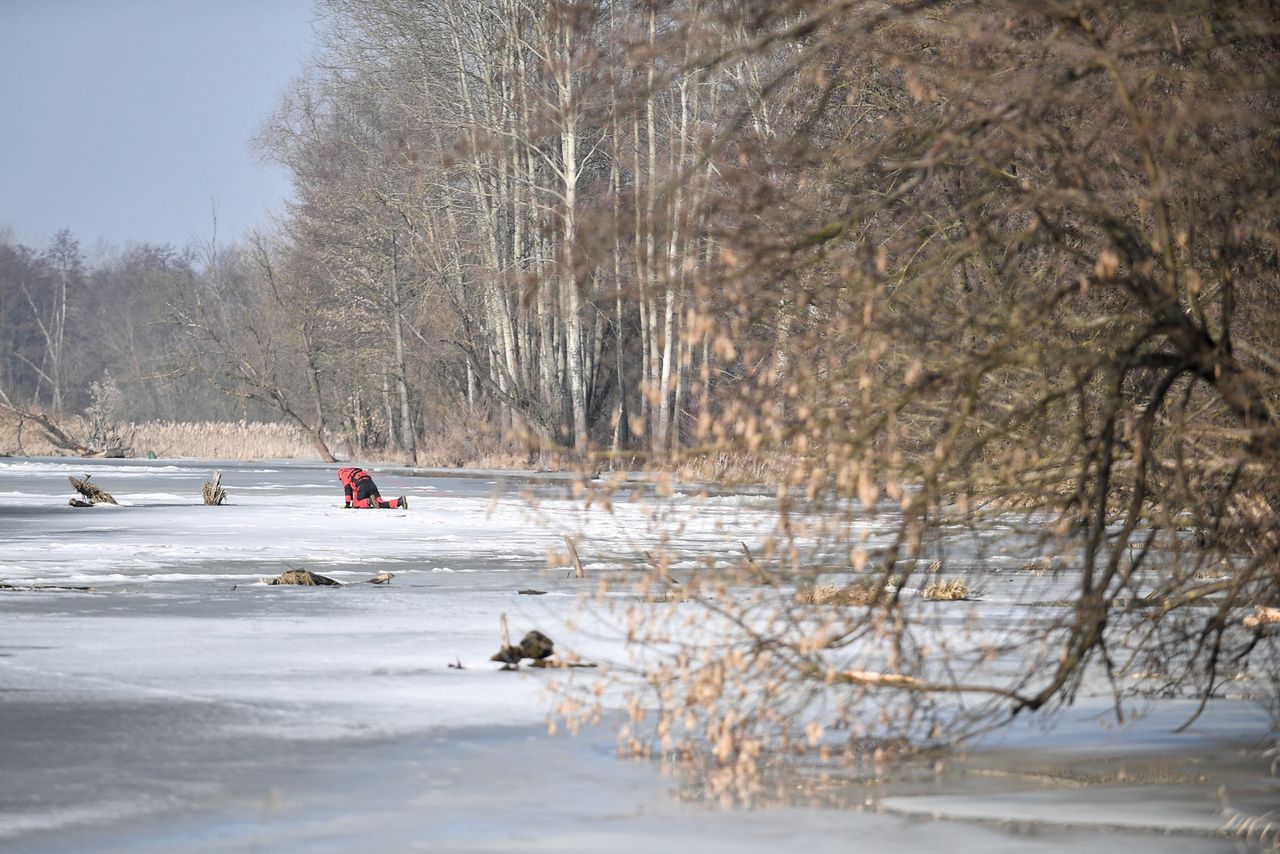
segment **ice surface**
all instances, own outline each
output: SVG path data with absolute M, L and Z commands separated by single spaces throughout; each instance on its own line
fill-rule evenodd
M 586 616 L 577 632 L 565 626 L 583 586 L 545 561 L 573 533 L 589 575 L 636 562 L 661 539 L 680 556 L 672 567 L 725 566 L 745 541 L 754 548 L 772 529 L 770 503 L 756 495 L 717 495 L 692 516 L 678 512 L 685 497 L 675 496 L 657 513 L 649 501 L 591 507 L 562 494 L 562 478 L 432 477 L 373 471 L 384 496 L 409 495 L 409 511 L 344 511 L 334 467 L 298 463 L 258 464 L 0 459 L 0 576 L 12 583 L 93 585 L 95 592 L 0 593 L 0 848 L 71 851 L 275 850 L 590 851 L 772 851 L 799 846 L 815 851 L 1057 851 L 1086 847 L 1140 851 L 1236 850 L 1205 835 L 1152 836 L 1094 829 L 1118 824 L 1201 833 L 1214 816 L 1212 799 L 1200 790 L 1120 787 L 1114 799 L 1055 789 L 1007 796 L 983 792 L 904 795 L 886 802 L 896 814 L 810 809 L 719 812 L 677 800 L 655 766 L 617 761 L 609 732 L 595 729 L 577 738 L 545 738 L 547 673 L 500 673 L 486 660 L 498 645 L 498 615 L 507 614 L 514 636 L 535 626 L 590 657 L 613 657 L 618 641 Z M 1022 724 L 984 746 L 996 752 L 1178 751 L 1168 723 L 1187 709 L 1158 705 L 1143 725 L 1117 729 L 1086 703 L 1047 732 Z M 1236 743 L 1266 730 L 1269 721 L 1250 704 L 1215 704 L 1193 744 Z M 122 503 L 118 508 L 71 509 L 67 476 L 88 474 Z M 301 566 L 353 583 L 341 589 L 268 587 L 259 579 Z M 982 824 L 922 821 L 930 815 L 1011 819 L 1072 827 L 1029 836 Z M 198 491 L 215 467 L 222 470 L 230 506 L 201 506 Z M 992 620 L 1015 617 L 1012 593 L 983 602 Z M 383 569 L 397 574 L 390 587 L 358 583 Z M 535 598 L 515 593 L 529 585 L 549 593 Z M 1194 820 L 1179 804 L 1200 797 Z
M 1075 792 L 1070 799 L 1064 799 L 1059 791 L 1008 791 L 993 795 L 959 794 L 936 796 L 891 797 L 881 800 L 883 809 L 902 814 L 999 822 L 1029 823 L 1033 822 L 1054 825 L 1140 829 L 1158 833 L 1186 831 L 1210 835 L 1223 826 L 1220 804 L 1185 786 L 1151 786 L 1133 787 L 1110 786 Z

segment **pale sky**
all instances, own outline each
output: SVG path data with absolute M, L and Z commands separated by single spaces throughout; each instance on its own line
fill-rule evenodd
M 266 221 L 291 191 L 287 174 L 281 167 L 261 162 L 249 142 L 289 81 L 300 73 L 312 47 L 312 0 L 0 0 L 0 227 L 9 226 L 18 241 L 39 247 L 62 226 L 69 226 L 87 250 L 102 240 L 120 246 L 134 240 L 185 246 L 193 240 L 206 241 L 212 232 L 212 205 L 217 202 L 219 241 Z

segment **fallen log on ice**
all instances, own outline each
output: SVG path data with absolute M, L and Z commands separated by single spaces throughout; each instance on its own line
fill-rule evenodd
M 92 450 L 73 438 L 56 424 L 50 417 L 38 412 L 19 407 L 12 403 L 2 387 L 0 390 L 0 410 L 8 411 L 18 418 L 17 433 L 20 450 L 24 422 L 31 421 L 40 427 L 49 442 L 60 449 L 83 455 L 88 453 Z
M 223 505 L 227 499 L 227 495 L 221 484 L 221 471 L 215 471 L 212 480 L 203 484 L 202 489 L 203 504 L 211 506 Z
M 17 584 L 11 584 L 6 582 L 0 581 L 0 590 L 6 590 L 23 592 L 51 590 L 56 591 L 92 592 L 94 588 L 86 586 L 53 585 L 33 584 L 29 585 Z
M 303 569 L 291 569 L 272 579 L 263 579 L 264 583 L 271 585 L 325 586 L 342 586 L 340 581 Z
M 89 482 L 92 475 L 87 475 L 82 479 L 71 476 L 69 480 L 74 489 L 83 497 L 84 502 L 77 503 L 76 499 L 71 500 L 71 506 L 83 507 L 103 503 L 117 505 L 118 503 L 110 494 L 102 490 L 96 485 Z

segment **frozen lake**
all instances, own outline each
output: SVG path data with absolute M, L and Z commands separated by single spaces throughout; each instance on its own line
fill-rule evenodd
M 655 520 L 647 504 L 624 502 L 584 509 L 555 478 L 437 477 L 373 471 L 385 497 L 408 495 L 408 511 L 344 511 L 334 466 L 279 462 L 245 464 L 0 458 L 0 577 L 10 584 L 88 585 L 94 592 L 0 592 L 0 848 L 35 851 L 237 850 L 626 851 L 774 851 L 795 845 L 818 851 L 991 852 L 1040 850 L 1236 851 L 1236 845 L 1210 835 L 1221 822 L 1217 785 L 1226 770 L 1209 759 L 1266 735 L 1272 721 L 1251 702 L 1218 701 L 1188 737 L 1167 736 L 1187 710 L 1171 702 L 1123 730 L 1099 723 L 1107 704 L 1084 701 L 1047 733 L 1036 726 L 1005 734 L 986 747 L 992 757 L 1043 752 L 1046 762 L 1106 761 L 1109 752 L 1181 763 L 1204 757 L 1203 773 L 1170 774 L 1157 785 L 1070 789 L 987 775 L 960 791 L 940 783 L 883 793 L 868 810 L 801 808 L 719 811 L 675 796 L 676 782 L 652 764 L 618 761 L 610 731 L 547 738 L 546 672 L 501 673 L 487 659 L 499 646 L 499 616 L 506 613 L 516 638 L 535 626 L 590 658 L 610 659 L 619 642 L 600 624 L 565 626 L 585 585 L 546 565 L 566 533 L 580 537 L 587 576 L 639 560 L 658 529 L 676 553 L 733 557 L 741 542 L 757 544 L 773 526 L 767 502 L 750 495 L 720 497 L 690 522 L 673 513 Z M 355 583 L 341 589 L 269 587 L 258 580 L 300 566 L 352 583 L 386 570 L 397 576 L 389 587 Z M 67 476 L 86 474 L 121 501 L 121 507 L 70 508 Z M 1258 810 L 1280 804 L 1274 779 L 1255 772 L 1231 803 Z M 212 509 L 199 504 L 200 485 L 217 467 L 232 504 Z

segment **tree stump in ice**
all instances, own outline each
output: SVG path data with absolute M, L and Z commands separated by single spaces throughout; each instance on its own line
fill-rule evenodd
M 508 670 L 512 670 L 517 669 L 522 658 L 521 652 L 518 647 L 508 646 L 504 646 L 489 659 L 492 661 L 500 662 L 505 666 L 501 669 Z
M 509 629 L 505 613 L 500 616 L 501 646 L 499 650 L 490 660 L 503 663 L 503 670 L 509 670 L 518 669 L 521 656 L 520 648 L 510 645 Z
M 504 622 L 504 642 L 499 651 L 492 656 L 490 660 L 504 663 L 504 669 L 517 669 L 522 659 L 532 659 L 535 663 L 540 662 L 553 654 L 554 648 L 554 642 L 546 635 L 536 630 L 531 631 L 526 634 L 519 645 L 510 645 L 505 636 L 505 619 Z
M 75 499 L 71 500 L 71 506 L 91 506 L 95 504 L 104 503 L 115 505 L 119 503 L 109 494 L 89 482 L 92 475 L 87 475 L 82 479 L 73 476 L 69 477 L 70 483 L 85 500 L 80 502 Z
M 215 471 L 212 480 L 203 484 L 202 490 L 203 504 L 213 506 L 220 505 L 226 503 L 227 495 L 220 482 L 221 476 L 221 471 Z
M 525 635 L 520 645 L 520 649 L 524 657 L 535 660 L 545 659 L 554 653 L 554 642 L 548 636 L 534 629 Z
M 279 576 L 266 582 L 270 585 L 328 586 L 341 586 L 341 582 L 325 576 L 303 569 L 290 569 Z

